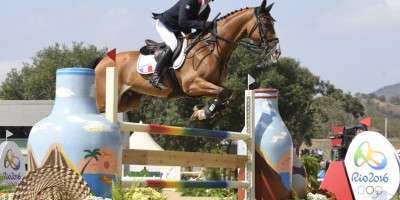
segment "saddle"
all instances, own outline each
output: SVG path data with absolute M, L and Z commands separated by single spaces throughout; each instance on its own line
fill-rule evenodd
M 154 41 L 150 39 L 146 39 L 145 42 L 146 46 L 144 46 L 140 49 L 140 53 L 144 55 L 154 55 L 154 59 L 158 62 L 160 58 L 161 54 L 165 49 L 167 46 L 165 42 L 161 42 L 161 43 Z M 171 61 L 172 62 L 177 58 L 183 46 L 184 38 L 182 37 L 177 37 L 178 45 L 173 54 Z

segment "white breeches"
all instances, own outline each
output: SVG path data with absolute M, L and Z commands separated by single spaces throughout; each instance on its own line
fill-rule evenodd
M 174 33 L 170 31 L 164 26 L 162 22 L 157 19 L 156 23 L 156 27 L 157 31 L 162 39 L 171 49 L 173 52 L 177 47 L 177 40 Z

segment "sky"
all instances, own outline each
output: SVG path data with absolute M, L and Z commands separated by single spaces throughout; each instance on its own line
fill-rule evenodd
M 283 57 L 290 57 L 299 61 L 301 66 L 307 68 L 315 75 L 339 88 L 346 92 L 357 93 L 371 93 L 382 87 L 400 83 L 400 0 L 336 0 L 332 1 L 310 0 L 293 1 L 285 0 L 269 1 L 268 3 L 275 3 L 271 11 L 272 16 L 276 19 L 275 28 L 279 38 Z M 123 0 L 62 0 L 58 1 L 50 0 L 20 1 L 0 0 L 0 82 L 4 81 L 7 74 L 13 68 L 21 69 L 23 62 L 31 62 L 31 58 L 39 51 L 57 43 L 71 46 L 72 42 L 82 42 L 86 45 L 94 45 L 100 48 L 106 47 L 109 49 L 116 48 L 118 52 L 136 50 L 143 46 L 145 39 L 161 40 L 155 29 L 155 21 L 151 17 L 152 12 L 162 12 L 174 4 L 177 0 L 147 0 L 143 1 L 133 0 L 129 1 Z M 210 20 L 220 11 L 222 16 L 232 11 L 247 7 L 255 7 L 261 5 L 261 0 L 215 0 L 211 5 Z

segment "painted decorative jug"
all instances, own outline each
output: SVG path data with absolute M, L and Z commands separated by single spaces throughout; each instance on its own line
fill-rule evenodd
M 288 191 L 291 191 L 292 185 L 292 174 L 293 152 L 293 144 L 291 136 L 286 126 L 279 113 L 278 106 L 278 97 L 279 91 L 275 89 L 255 89 L 255 117 L 256 121 L 255 133 L 256 155 L 256 161 L 258 155 L 262 158 L 280 175 L 282 183 Z
M 96 103 L 95 73 L 94 70 L 85 68 L 63 68 L 56 71 L 56 95 L 55 104 L 51 114 L 34 125 L 30 133 L 28 141 L 28 170 L 30 171 L 45 165 L 56 165 L 68 167 L 81 174 L 96 196 L 107 198 L 111 198 L 111 185 L 113 180 L 120 179 L 121 173 L 122 143 L 119 128 L 99 114 Z
M 293 142 L 290 134 L 286 126 L 279 113 L 278 106 L 278 97 L 279 91 L 275 89 L 255 89 L 255 143 L 256 185 L 256 196 L 259 198 L 286 198 L 287 192 L 292 190 Z M 238 154 L 245 155 L 246 145 L 243 141 L 238 141 Z M 265 192 L 269 190 L 275 190 L 273 194 Z M 242 179 L 245 174 L 241 173 Z M 278 177 L 273 177 L 274 173 Z M 257 188 L 261 189 L 257 192 Z

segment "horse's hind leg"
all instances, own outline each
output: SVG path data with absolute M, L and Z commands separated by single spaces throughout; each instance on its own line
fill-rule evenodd
M 220 102 L 222 102 L 222 105 L 230 106 L 233 102 L 235 100 L 236 94 L 236 93 L 228 89 L 224 88 L 222 88 L 224 89 L 220 91 L 217 95 L 216 101 L 217 99 Z
M 120 100 L 118 104 L 118 111 L 121 112 L 126 112 L 139 108 L 141 104 L 141 99 L 142 95 L 129 90 L 123 93 Z

